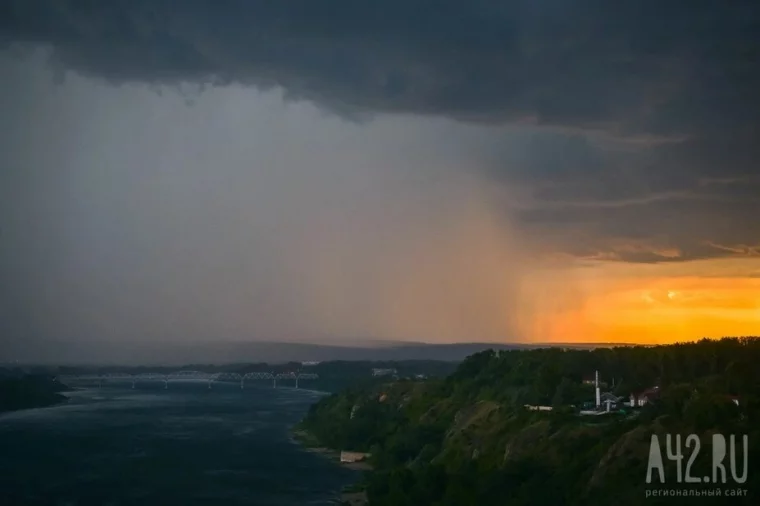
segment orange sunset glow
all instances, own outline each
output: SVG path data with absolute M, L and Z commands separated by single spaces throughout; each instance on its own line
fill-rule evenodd
M 575 277 L 581 286 L 582 300 L 577 307 L 555 314 L 545 328 L 549 342 L 617 342 L 651 344 L 661 344 L 698 339 L 704 337 L 719 337 L 729 335 L 757 335 L 760 331 L 760 278 L 752 276 L 751 266 L 757 267 L 757 262 L 728 259 L 695 262 L 683 265 L 677 264 L 644 265 L 626 264 L 609 264 L 595 266 L 596 273 L 583 273 Z M 746 276 L 737 275 L 744 268 Z

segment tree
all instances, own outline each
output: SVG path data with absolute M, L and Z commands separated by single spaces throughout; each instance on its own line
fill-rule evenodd
M 568 397 L 573 387 L 573 382 L 569 379 L 567 377 L 563 377 L 556 389 L 552 401 L 552 406 L 556 408 L 563 406 L 569 403 Z

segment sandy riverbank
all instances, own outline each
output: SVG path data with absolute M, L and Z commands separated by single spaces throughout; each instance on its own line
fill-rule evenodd
M 319 454 L 341 466 L 357 471 L 372 471 L 372 465 L 365 461 L 353 462 L 340 462 L 340 451 L 322 446 L 318 446 L 318 440 L 306 430 L 293 430 L 293 439 L 304 447 L 305 451 Z M 341 504 L 352 506 L 366 506 L 368 501 L 366 492 L 361 490 L 352 490 L 350 487 L 349 490 L 342 492 L 340 498 Z
M 305 451 L 322 455 L 340 465 L 353 470 L 362 471 L 370 471 L 373 469 L 371 464 L 365 461 L 351 462 L 340 462 L 340 452 L 336 450 L 324 447 L 304 447 Z

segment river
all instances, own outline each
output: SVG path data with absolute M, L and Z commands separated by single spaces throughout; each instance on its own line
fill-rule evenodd
M 102 388 L 69 392 L 69 403 L 52 407 L 27 410 L 0 415 L 0 505 L 85 506 L 144 506 L 199 505 L 296 506 L 333 504 L 343 486 L 357 479 L 356 472 L 342 468 L 319 455 L 305 451 L 290 439 L 289 428 L 303 416 L 311 404 L 320 398 L 320 393 L 305 390 L 239 387 L 233 384 L 214 384 L 212 389 L 199 382 L 172 382 L 165 391 L 162 384 L 138 384 L 136 389 L 109 385 Z

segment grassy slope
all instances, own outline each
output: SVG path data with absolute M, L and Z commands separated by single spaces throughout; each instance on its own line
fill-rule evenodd
M 465 377 L 455 377 L 443 382 L 400 382 L 342 393 L 325 399 L 312 409 L 303 424 L 320 440 L 335 448 L 371 451 L 379 477 L 370 480 L 380 484 L 369 493 L 373 504 L 456 504 L 471 501 L 481 504 L 597 504 L 636 505 L 645 500 L 645 477 L 651 435 L 669 433 L 698 434 L 707 442 L 714 431 L 751 434 L 750 465 L 758 452 L 759 428 L 745 408 L 736 408 L 707 393 L 693 392 L 674 409 L 668 411 L 667 406 L 652 407 L 635 416 L 580 417 L 570 413 L 547 413 L 527 412 L 511 399 L 522 396 L 521 388 L 506 384 L 495 390 L 479 384 L 479 372 Z M 694 466 L 696 477 L 710 469 L 708 449 L 703 449 Z M 662 499 L 646 499 L 648 504 L 688 504 L 695 499 L 667 497 Z M 443 468 L 446 478 L 437 486 L 427 482 L 431 468 Z M 675 464 L 667 460 L 663 446 L 667 474 L 675 487 Z M 730 498 L 731 504 L 754 504 L 751 498 Z M 449 489 L 461 486 L 463 496 Z

